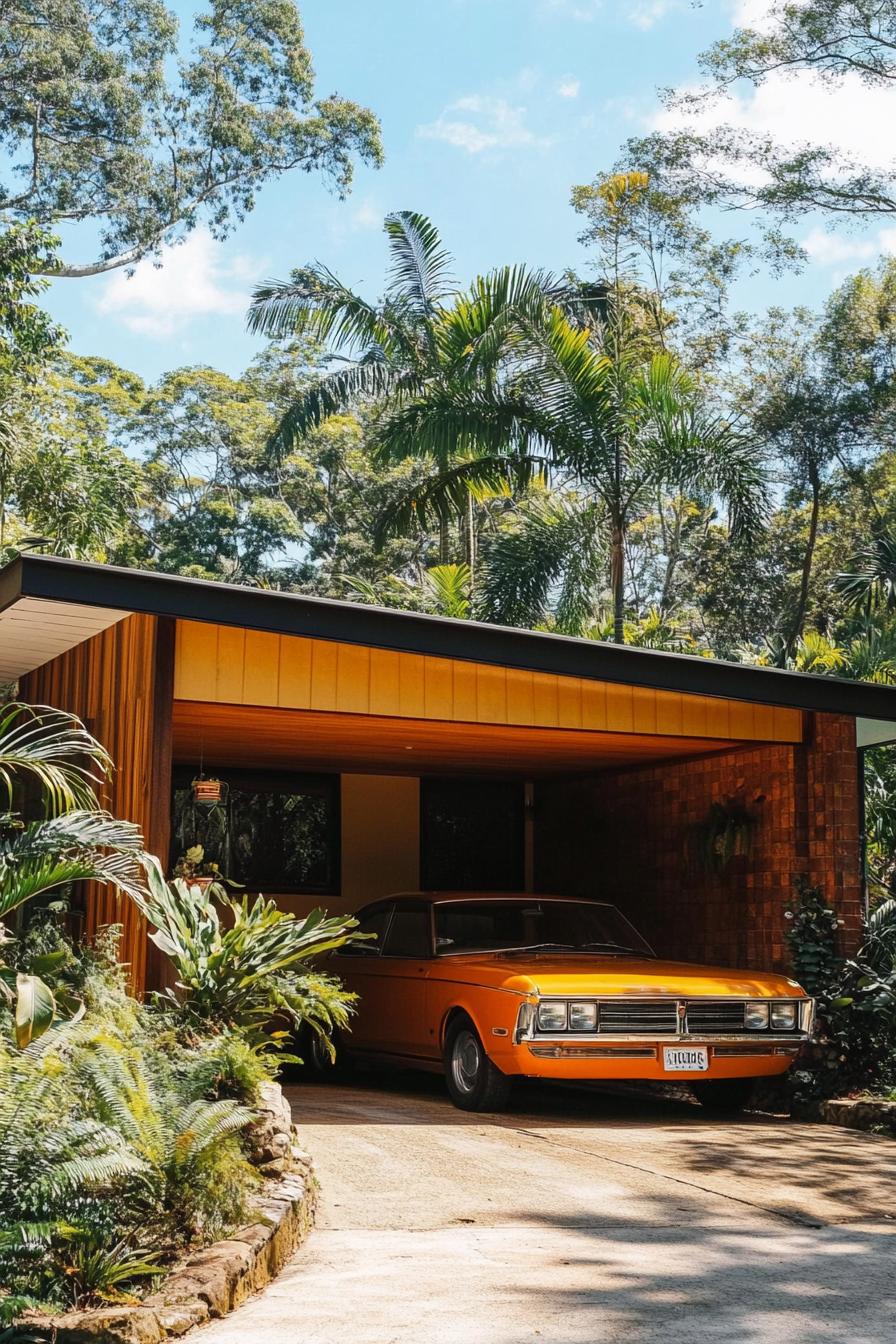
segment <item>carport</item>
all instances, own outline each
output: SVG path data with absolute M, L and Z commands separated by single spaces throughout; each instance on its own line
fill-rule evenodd
M 859 935 L 862 902 L 860 744 L 893 737 L 896 689 L 169 576 L 25 555 L 0 572 L 0 679 L 20 678 L 21 698 L 78 712 L 106 745 L 119 766 L 106 800 L 113 811 L 142 825 L 149 847 L 170 862 L 192 840 L 219 848 L 236 876 L 297 912 L 319 904 L 344 912 L 392 891 L 434 888 L 547 891 L 595 895 L 615 901 L 664 954 L 769 967 L 786 962 L 784 905 L 798 874 L 821 886 L 838 908 L 847 946 Z M 139 985 L 156 978 L 140 920 L 99 889 L 84 894 L 86 928 L 125 918 L 124 951 Z M 196 799 L 195 778 L 220 779 L 221 795 L 210 805 Z

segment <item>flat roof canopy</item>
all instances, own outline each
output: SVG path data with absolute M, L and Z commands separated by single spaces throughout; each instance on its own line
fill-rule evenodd
M 0 570 L 0 679 L 19 677 L 129 614 L 137 612 L 233 626 L 548 673 L 807 710 L 826 711 L 875 720 L 896 722 L 896 688 L 738 663 L 367 606 L 357 603 L 282 593 L 36 555 L 22 555 Z

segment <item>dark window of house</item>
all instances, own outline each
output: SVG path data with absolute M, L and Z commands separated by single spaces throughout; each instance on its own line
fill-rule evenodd
M 339 950 L 340 956 L 378 956 L 382 950 L 382 943 L 392 906 L 387 904 L 361 914 L 356 933 L 375 936 L 367 941 L 351 944 Z
M 395 910 L 385 938 L 382 955 L 386 957 L 425 958 L 431 956 L 431 926 L 430 911 L 428 907 L 417 907 L 403 908 L 399 906 Z
M 426 779 L 421 782 L 421 882 L 427 890 L 474 891 L 520 891 L 524 884 L 524 785 L 518 781 L 503 781 Z
M 223 873 L 252 892 L 332 894 L 339 891 L 339 776 L 315 776 L 268 772 L 223 771 L 219 772 L 226 785 L 223 801 L 212 806 L 194 803 L 190 785 L 194 771 L 175 773 L 174 785 L 171 863 L 190 846 L 202 844 L 206 860 L 218 863 Z

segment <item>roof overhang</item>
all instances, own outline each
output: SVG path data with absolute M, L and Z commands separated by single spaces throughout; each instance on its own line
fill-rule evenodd
M 0 678 L 20 676 L 132 612 L 207 622 L 576 677 L 809 710 L 833 712 L 891 723 L 896 722 L 896 687 L 658 651 L 326 599 L 35 555 L 20 556 L 0 571 Z

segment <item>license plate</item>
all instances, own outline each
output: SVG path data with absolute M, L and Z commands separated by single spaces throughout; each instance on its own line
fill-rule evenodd
M 701 1072 L 709 1070 L 708 1049 L 704 1047 L 664 1047 L 663 1054 L 664 1070 L 668 1072 Z

